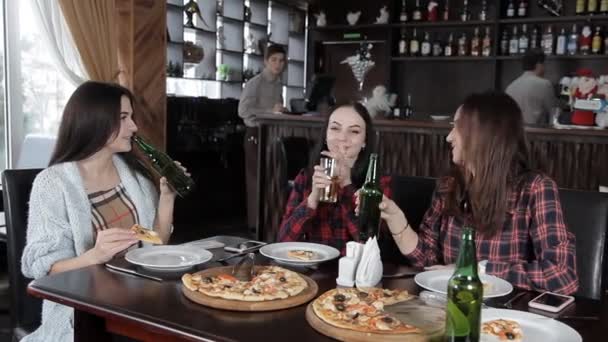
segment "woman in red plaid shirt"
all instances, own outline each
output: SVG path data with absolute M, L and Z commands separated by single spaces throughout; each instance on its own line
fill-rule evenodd
M 566 294 L 575 293 L 578 287 L 576 268 L 574 235 L 566 229 L 556 183 L 548 176 L 530 169 L 530 157 L 523 127 L 521 110 L 512 98 L 502 93 L 489 92 L 469 96 L 455 114 L 454 126 L 446 140 L 451 144 L 454 166 L 452 174 L 439 180 L 432 202 L 416 232 L 412 228 L 404 214 L 392 200 L 385 198 L 381 204 L 382 215 L 402 253 L 417 267 L 454 263 L 457 259 L 463 221 L 457 204 L 467 188 L 474 215 L 474 225 L 477 230 L 476 243 L 478 260 L 487 260 L 486 273 L 505 279 L 517 287 L 529 290 L 546 290 Z
M 371 118 L 365 107 L 359 103 L 337 107 L 329 117 L 323 130 L 322 142 L 317 157 L 310 162 L 316 166 L 301 171 L 295 179 L 293 189 L 289 197 L 286 210 L 280 228 L 278 236 L 278 241 L 305 241 L 321 243 L 335 247 L 344 255 L 346 242 L 353 240 L 358 240 L 357 218 L 354 212 L 354 192 L 363 185 L 370 154 L 373 149 L 373 130 Z M 325 175 L 324 170 L 318 163 L 321 156 L 328 156 L 337 160 L 339 185 L 338 199 L 336 203 L 319 203 L 320 190 L 331 184 L 329 177 Z M 389 177 L 383 177 L 380 184 L 383 189 L 388 189 Z

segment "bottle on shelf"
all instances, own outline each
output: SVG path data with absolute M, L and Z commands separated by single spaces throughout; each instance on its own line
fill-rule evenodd
M 514 56 L 512 55 L 517 55 L 519 50 L 519 42 L 518 35 L 517 26 L 514 26 L 513 28 L 511 37 L 509 41 L 509 55 Z
M 466 33 L 463 32 L 458 40 L 458 56 L 467 56 L 468 54 L 468 47 Z
M 548 25 L 546 31 L 543 35 L 542 42 L 542 47 L 545 54 L 546 55 L 551 55 L 553 54 L 554 34 L 553 36 L 552 25 Z
M 370 237 L 377 236 L 380 223 L 380 212 L 379 205 L 382 200 L 383 193 L 379 183 L 379 178 L 377 165 L 378 159 L 377 153 L 371 153 L 366 176 L 365 182 L 359 192 L 359 201 L 360 205 L 359 214 L 359 234 L 360 240 L 364 242 Z
M 490 31 L 490 27 L 486 26 L 485 29 L 485 33 L 482 42 L 482 56 L 487 57 L 491 56 L 491 49 L 492 45 Z
M 515 15 L 515 7 L 513 1 L 514 0 L 509 0 L 506 11 L 506 17 L 509 18 L 513 18 Z
M 509 53 L 509 42 L 508 33 L 506 29 L 502 31 L 502 33 L 500 45 L 500 54 L 503 55 L 508 55 Z
M 534 26 L 532 32 L 530 36 L 529 47 L 531 49 L 536 49 L 541 47 L 540 45 L 538 29 L 537 26 Z
M 406 0 L 402 0 L 401 7 L 401 9 L 399 17 L 399 21 L 402 23 L 404 23 L 408 21 L 408 15 L 406 7 Z
M 415 21 L 422 21 L 422 11 L 419 0 L 416 0 L 414 9 L 412 12 L 412 20 Z
M 464 0 L 462 9 L 460 13 L 460 20 L 463 22 L 469 21 L 470 19 L 470 14 L 468 6 L 468 0 Z
M 588 15 L 592 15 L 597 14 L 599 8 L 598 5 L 598 0 L 588 0 L 587 3 L 587 13 Z
M 588 23 L 583 26 L 579 40 L 579 47 L 580 53 L 586 55 L 590 53 L 591 50 L 592 38 L 593 40 L 591 27 Z
M 565 55 L 566 51 L 567 40 L 566 33 L 564 28 L 562 28 L 558 36 L 557 37 L 555 53 L 557 55 Z
M 480 45 L 479 28 L 475 27 L 473 36 L 471 40 L 471 44 L 470 53 L 471 56 L 480 56 Z
M 463 227 L 455 270 L 448 282 L 447 291 L 446 323 L 445 334 L 445 341 L 480 341 L 481 315 L 481 308 L 483 300 L 483 285 L 478 275 L 478 267 L 476 255 L 475 236 L 475 231 L 468 222 L 467 216 L 469 216 L 468 201 L 461 208 L 461 210 L 465 216 L 465 223 Z
M 246 22 L 250 22 L 252 14 L 250 6 L 244 5 L 244 21 Z
M 407 42 L 406 37 L 405 30 L 404 27 L 401 31 L 401 37 L 398 43 L 398 54 L 399 56 L 403 56 L 407 55 Z
M 608 15 L 608 0 L 601 0 L 600 3 L 600 8 L 599 10 L 601 14 Z
M 568 38 L 567 47 L 566 47 L 568 55 L 576 55 L 578 51 L 578 33 L 577 29 L 576 24 L 573 24 L 571 32 Z
M 453 35 L 451 32 L 448 37 L 448 40 L 446 45 L 444 49 L 444 56 L 449 57 L 453 56 L 454 54 L 454 42 Z
M 527 51 L 529 47 L 529 39 L 527 33 L 527 25 L 523 23 L 521 33 L 519 37 L 518 48 L 519 54 L 525 54 Z
M 414 28 L 411 40 L 410 39 L 409 54 L 412 56 L 417 56 L 419 55 L 420 45 L 419 41 L 418 41 L 416 29 Z
M 437 34 L 435 37 L 435 40 L 433 41 L 432 52 L 432 56 L 435 57 L 441 56 L 443 51 L 441 44 L 441 42 Z
M 405 106 L 402 111 L 402 117 L 406 119 L 410 118 L 412 117 L 414 113 L 412 105 L 411 96 L 411 95 L 409 92 L 407 95 L 407 101 Z
M 576 0 L 575 10 L 575 14 L 578 15 L 584 15 L 585 13 L 585 0 Z
M 481 4 L 481 9 L 479 13 L 479 17 L 478 17 L 480 21 L 486 21 L 487 19 L 487 4 L 486 0 L 483 0 Z
M 603 47 L 604 51 L 604 55 L 608 55 L 608 34 L 605 34 L 604 36 Z
M 449 0 L 445 0 L 445 1 L 442 14 L 442 20 L 445 21 L 449 21 L 450 15 L 449 16 L 450 9 L 449 4 Z
M 430 22 L 434 22 L 438 20 L 438 12 L 439 6 L 438 2 L 434 0 L 430 0 L 427 7 L 427 20 Z
M 165 177 L 171 188 L 173 188 L 180 197 L 184 197 L 194 189 L 195 184 L 191 177 L 186 174 L 167 154 L 158 150 L 135 134 L 132 139 L 135 145 L 145 156 L 153 168 L 160 176 Z
M 428 32 L 426 32 L 425 31 L 423 40 L 421 44 L 421 55 L 424 57 L 428 57 L 431 53 L 431 44 L 430 37 Z
M 601 53 L 602 39 L 601 30 L 600 26 L 597 26 L 592 40 L 592 44 L 591 51 L 593 54 L 597 54 Z
M 526 17 L 528 14 L 528 4 L 526 0 L 521 0 L 519 3 L 519 5 L 517 11 L 517 16 L 520 17 Z

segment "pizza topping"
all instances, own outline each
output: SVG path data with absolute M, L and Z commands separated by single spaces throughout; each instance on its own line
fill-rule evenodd
M 335 305 L 336 309 L 340 311 L 343 311 L 347 308 L 343 305 L 345 304 L 339 303 Z
M 392 323 L 393 321 L 394 320 L 390 317 L 386 316 L 382 318 L 382 322 L 383 321 L 386 323 Z
M 347 299 L 346 298 L 343 294 L 337 294 L 334 296 L 334 300 L 338 301 L 339 302 L 343 302 Z
M 203 281 L 208 284 L 212 283 L 213 281 L 211 277 L 205 277 Z
M 513 340 L 515 339 L 515 335 L 514 334 L 510 332 L 506 332 L 505 335 L 508 340 Z
M 280 276 L 279 281 L 284 282 L 286 282 L 286 278 L 285 277 L 281 277 Z
M 361 291 L 356 294 L 360 297 L 358 298 L 364 298 L 368 297 L 369 294 L 366 292 Z

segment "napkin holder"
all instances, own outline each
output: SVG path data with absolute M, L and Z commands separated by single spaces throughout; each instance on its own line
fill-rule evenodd
M 369 238 L 364 247 L 363 253 L 356 272 L 356 287 L 359 288 L 374 287 L 380 283 L 383 273 L 383 267 L 380 255 L 380 250 L 376 238 Z
M 349 241 L 351 242 L 347 242 L 346 249 L 346 255 L 339 260 L 339 275 L 336 281 L 337 285 L 348 287 L 353 287 L 355 283 L 355 277 L 358 266 L 363 252 L 364 246 L 363 244 L 353 241 Z

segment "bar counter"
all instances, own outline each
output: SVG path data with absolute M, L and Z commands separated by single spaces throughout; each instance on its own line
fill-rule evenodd
M 555 179 L 559 187 L 597 191 L 599 185 L 608 185 L 608 129 L 601 130 L 583 129 L 557 129 L 550 127 L 525 127 L 531 151 L 533 167 L 542 170 Z M 304 137 L 315 143 L 319 140 L 325 117 L 300 116 L 277 114 L 264 114 L 257 117 L 260 126 L 258 151 L 259 155 L 258 200 L 258 238 L 268 241 L 275 241 L 288 193 L 287 183 L 285 177 L 287 160 L 282 145 L 283 137 Z M 449 144 L 445 140 L 452 126 L 450 121 L 412 120 L 396 120 L 374 119 L 374 125 L 376 144 L 382 174 L 435 177 L 441 176 L 449 168 L 450 152 Z

